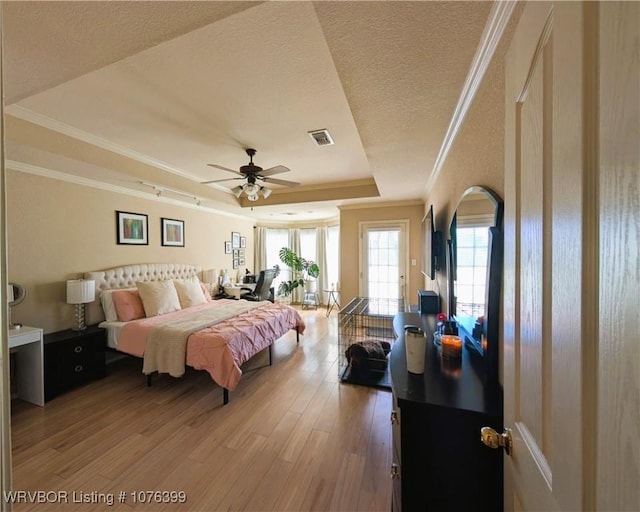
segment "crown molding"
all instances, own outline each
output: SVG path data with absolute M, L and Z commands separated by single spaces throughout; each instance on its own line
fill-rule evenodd
M 5 113 L 31 123 L 82 141 L 95 146 L 157 168 L 170 173 L 196 182 L 200 182 L 201 178 L 148 156 L 102 138 L 85 131 L 26 108 L 16 104 L 5 107 Z M 229 192 L 228 189 L 216 184 L 209 184 L 214 188 L 224 191 Z
M 256 221 L 255 227 L 278 229 L 301 228 L 315 228 L 322 227 L 327 228 L 338 225 L 339 227 L 340 221 L 339 217 L 332 217 L 330 218 L 312 221 L 308 220 L 302 221 L 286 221 L 282 220 L 278 221 L 260 220 Z
M 5 168 L 9 170 L 30 174 L 106 191 L 130 196 L 196 210 L 223 216 L 255 222 L 253 218 L 220 210 L 202 204 L 208 200 L 204 198 L 198 198 L 202 201 L 200 205 L 186 201 L 163 196 L 158 197 L 154 191 L 148 192 L 140 191 L 87 178 L 66 173 L 13 160 L 5 160 Z
M 396 207 L 417 206 L 419 205 L 424 206 L 424 201 L 415 199 L 417 200 L 388 201 L 384 202 L 376 202 L 362 203 L 339 205 L 338 208 L 340 210 L 350 210 L 369 209 L 373 208 Z
M 473 60 L 470 67 L 458 101 L 438 155 L 433 168 L 427 180 L 424 191 L 426 196 L 431 189 L 437 178 L 474 99 L 498 45 L 504 33 L 506 27 L 516 6 L 517 1 L 498 1 L 494 2 Z

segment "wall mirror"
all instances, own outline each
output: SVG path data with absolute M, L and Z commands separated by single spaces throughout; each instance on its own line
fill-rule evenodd
M 8 283 L 7 292 L 7 301 L 9 308 L 9 328 L 12 329 L 18 328 L 22 326 L 22 324 L 16 323 L 14 324 L 11 319 L 11 309 L 15 306 L 23 302 L 26 297 L 27 293 L 26 289 L 23 286 L 16 283 Z
M 503 202 L 499 195 L 489 188 L 474 186 L 464 192 L 458 204 L 450 225 L 447 249 L 448 269 L 448 292 L 449 316 L 455 319 L 463 331 L 461 335 L 469 349 L 484 357 L 486 362 L 485 367 L 489 378 L 498 378 L 498 370 L 500 295 L 502 272 L 502 236 Z

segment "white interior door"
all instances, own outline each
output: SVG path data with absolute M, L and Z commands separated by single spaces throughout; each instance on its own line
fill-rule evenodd
M 388 299 L 405 298 L 405 287 L 407 262 L 406 235 L 408 228 L 406 220 L 394 222 L 360 223 L 361 246 L 360 287 L 360 295 L 366 297 Z
M 580 2 L 529 2 L 523 13 L 507 56 L 506 71 L 504 305 L 504 423 L 513 433 L 513 449 L 510 456 L 505 456 L 505 510 L 590 510 L 588 486 L 594 483 L 587 471 L 591 455 L 584 449 L 595 429 L 588 405 L 595 397 L 595 391 L 585 380 L 595 365 L 595 354 L 585 351 L 585 318 L 596 307 L 597 295 L 583 279 L 584 267 L 591 265 L 595 243 L 586 235 L 593 227 L 583 215 L 583 204 L 593 186 L 583 137 L 590 124 L 584 117 L 585 106 L 590 100 L 588 69 L 584 68 L 584 31 L 589 30 L 588 9 Z

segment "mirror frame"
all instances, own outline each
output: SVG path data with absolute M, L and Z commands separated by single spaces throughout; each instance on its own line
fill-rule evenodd
M 448 313 L 450 318 L 456 318 L 456 298 L 454 294 L 454 268 L 456 264 L 454 240 L 451 236 L 451 228 L 460 205 L 466 196 L 472 193 L 482 192 L 494 207 L 494 224 L 489 229 L 489 244 L 487 258 L 487 281 L 483 331 L 486 337 L 487 345 L 484 356 L 487 379 L 498 381 L 499 375 L 499 354 L 500 310 L 503 263 L 503 227 L 504 205 L 502 198 L 490 188 L 481 186 L 472 186 L 463 193 L 458 202 L 449 227 L 449 239 L 447 243 L 447 255 Z
M 13 287 L 13 294 L 14 300 L 8 302 L 8 307 L 13 307 L 23 302 L 27 295 L 26 289 L 21 285 L 13 282 L 9 282 L 8 285 Z M 16 294 L 16 290 L 19 292 Z

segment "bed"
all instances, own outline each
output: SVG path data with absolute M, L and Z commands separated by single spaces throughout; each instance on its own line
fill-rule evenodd
M 213 300 L 198 278 L 200 267 L 186 264 L 138 264 L 85 273 L 84 278 L 96 281 L 96 300 L 101 306 L 105 320 L 98 324 L 107 331 L 107 343 L 110 348 L 143 359 L 143 371 L 150 386 L 153 373 L 166 373 L 178 378 L 184 373 L 185 366 L 207 371 L 213 380 L 223 388 L 224 404 L 228 403 L 230 391 L 234 390 L 242 376 L 241 364 L 268 347 L 270 365 L 272 344 L 291 329 L 295 329 L 297 343 L 306 326 L 298 311 L 292 307 L 279 303 L 227 299 Z

